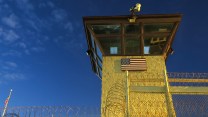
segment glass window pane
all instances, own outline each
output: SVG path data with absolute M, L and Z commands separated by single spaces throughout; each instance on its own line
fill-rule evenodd
M 120 34 L 121 30 L 121 26 L 119 25 L 92 25 L 92 30 L 93 30 L 95 34 Z
M 102 62 L 98 59 L 97 61 L 98 65 L 102 68 Z
M 99 77 L 102 78 L 102 70 L 101 69 L 97 70 L 99 71 Z
M 126 43 L 125 48 L 125 55 L 139 55 L 140 53 L 140 47 L 141 49 L 140 42 L 140 38 L 138 37 L 125 37 L 125 45 Z
M 92 46 L 92 48 L 95 48 L 94 43 L 94 38 L 90 33 L 90 39 Z
M 110 37 L 112 38 L 108 37 L 103 37 L 105 38 L 99 38 L 100 43 L 102 47 L 102 48 L 104 51 L 106 55 L 110 55 L 111 54 L 112 55 L 121 54 L 121 38 L 119 37 Z
M 98 47 L 96 43 L 97 56 L 102 60 L 102 52 L 101 52 L 99 47 Z
M 173 24 L 145 24 L 144 27 L 144 33 L 151 32 L 171 32 L 172 28 L 173 28 Z
M 162 53 L 167 41 L 168 41 L 168 36 L 153 36 L 151 37 L 145 37 L 144 40 L 144 54 L 162 54 Z
M 127 24 L 129 25 L 125 25 L 125 33 L 128 34 L 140 34 L 140 26 L 137 24 Z

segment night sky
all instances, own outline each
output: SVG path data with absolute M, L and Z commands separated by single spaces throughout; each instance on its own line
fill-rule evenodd
M 4 101 L 7 97 L 11 88 L 14 90 L 10 101 L 9 106 L 27 106 L 60 105 L 83 106 L 95 106 L 99 107 L 101 96 L 101 80 L 92 72 L 89 57 L 86 55 L 87 45 L 82 19 L 83 16 L 97 16 L 120 15 L 130 15 L 129 8 L 133 6 L 138 2 L 142 4 L 141 10 L 140 14 L 158 14 L 183 13 L 182 21 L 176 34 L 173 46 L 175 53 L 168 58 L 167 63 L 168 72 L 208 72 L 208 23 L 208 15 L 207 11 L 208 1 L 204 0 L 174 0 L 170 1 L 164 0 L 139 0 L 141 1 L 119 0 L 0 0 L 0 106 L 3 107 Z

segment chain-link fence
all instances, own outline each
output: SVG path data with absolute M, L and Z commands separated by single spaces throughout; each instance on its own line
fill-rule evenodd
M 207 117 L 208 115 L 208 95 L 172 95 L 174 107 L 177 117 Z
M 30 107 L 12 107 L 8 108 L 7 115 L 6 113 L 5 117 L 99 117 L 101 116 L 100 111 L 100 107 L 84 107 L 80 108 L 78 107 L 60 106 L 55 106 L 57 107 L 51 106 L 32 106 Z M 180 95 L 176 94 L 178 95 L 172 95 L 174 108 L 177 117 L 207 117 L 208 115 L 208 95 Z M 166 102 L 164 101 L 155 101 L 153 104 L 152 101 L 145 101 L 131 102 L 137 104 L 137 106 L 135 107 L 130 106 L 131 113 L 132 113 L 131 117 L 139 117 L 146 116 L 153 111 L 155 112 L 154 116 L 163 117 L 167 116 L 167 109 L 162 108 L 166 106 Z M 108 116 L 110 117 L 116 117 L 120 112 L 119 113 L 112 109 L 111 110 L 107 110 L 112 112 L 114 114 L 107 114 L 111 115 L 116 115 L 114 116 Z M 123 112 L 122 117 L 125 117 L 125 112 L 123 109 Z M 136 110 L 142 110 L 140 111 L 144 113 L 137 113 L 138 111 Z M 139 108 L 141 105 L 147 108 Z M 0 109 L 0 110 L 2 114 L 3 108 Z M 157 109 L 154 108 L 156 105 Z M 116 109 L 120 109 L 120 105 L 119 108 Z M 144 110 L 146 111 L 141 111 Z
M 6 117 L 100 117 L 100 108 L 96 107 L 79 107 L 61 106 L 31 106 L 29 107 L 12 107 L 8 108 L 7 113 L 5 116 Z M 0 109 L 2 115 L 3 109 L 3 108 Z
M 164 77 L 164 74 L 149 74 L 144 78 L 139 79 L 133 78 L 131 80 L 131 86 L 137 86 L 141 89 L 135 89 L 138 91 L 130 91 L 129 98 L 129 109 L 127 114 L 126 96 L 125 89 L 126 91 L 125 81 L 120 81 L 113 85 L 109 91 L 106 100 L 106 106 L 104 110 L 99 107 L 81 107 L 59 106 L 42 106 L 20 107 L 9 107 L 7 113 L 4 117 L 100 117 L 101 115 L 105 117 L 126 117 L 128 114 L 128 117 L 166 117 L 172 113 L 178 117 L 204 117 L 208 116 L 208 91 L 205 93 L 197 93 L 193 92 L 185 93 L 171 93 L 172 95 L 168 97 L 164 89 L 164 82 L 163 78 L 157 79 L 154 77 Z M 208 88 L 208 73 L 168 73 L 170 87 L 198 87 L 204 89 Z M 0 112 L 3 113 L 3 108 L 0 108 Z M 101 110 L 103 110 L 104 114 L 101 114 Z M 145 84 L 141 83 L 143 82 L 148 82 Z M 149 87 L 146 90 L 145 87 Z
M 207 117 L 208 115 L 208 90 L 206 94 L 198 94 L 193 91 L 194 92 L 190 92 L 190 94 L 172 94 L 172 96 L 174 107 L 177 117 Z M 171 72 L 173 73 L 168 73 L 168 75 L 170 79 L 174 79 L 170 84 L 171 86 L 175 86 L 180 87 L 180 86 L 189 87 L 208 87 L 208 81 L 207 83 L 208 77 L 208 73 L 181 73 Z M 177 82 L 177 80 L 185 80 L 183 81 L 185 82 Z M 186 80 L 183 79 L 188 79 Z

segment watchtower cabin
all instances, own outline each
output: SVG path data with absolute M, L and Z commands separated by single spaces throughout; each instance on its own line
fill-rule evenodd
M 144 15 L 124 16 L 107 16 L 83 17 L 84 25 L 87 39 L 88 47 L 87 53 L 90 57 L 92 69 L 102 81 L 101 115 L 103 117 L 115 117 L 158 116 L 165 116 L 163 117 L 172 116 L 176 116 L 172 101 L 172 97 L 169 88 L 168 78 L 166 74 L 166 66 L 165 62 L 172 50 L 171 46 L 182 16 L 181 14 L 166 14 L 164 15 Z

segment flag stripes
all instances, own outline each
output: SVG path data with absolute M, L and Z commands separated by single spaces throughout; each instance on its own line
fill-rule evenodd
M 121 59 L 121 70 L 124 71 L 128 70 L 137 71 L 143 71 L 147 70 L 146 59 L 144 58 L 125 58 Z

